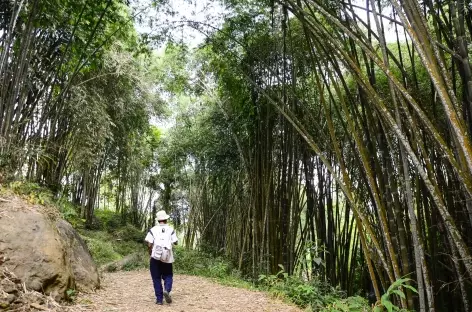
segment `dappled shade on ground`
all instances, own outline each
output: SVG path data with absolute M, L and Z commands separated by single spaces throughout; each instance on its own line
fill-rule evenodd
M 147 270 L 126 272 L 105 273 L 102 280 L 103 288 L 94 293 L 81 295 L 77 300 L 77 305 L 70 307 L 70 312 L 89 311 L 131 311 L 135 312 L 160 311 L 175 312 L 188 311 L 216 311 L 220 312 L 245 311 L 297 312 L 302 310 L 272 298 L 266 293 L 231 287 L 221 285 L 204 278 L 195 276 L 179 275 L 174 275 L 173 303 L 157 306 L 154 302 L 154 295 L 150 275 Z

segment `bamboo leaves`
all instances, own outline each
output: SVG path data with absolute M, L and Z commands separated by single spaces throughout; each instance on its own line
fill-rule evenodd
M 246 9 L 239 10 L 239 16 L 229 20 L 225 28 L 213 37 L 214 53 L 229 61 L 214 71 L 221 92 L 230 107 L 235 98 L 251 108 L 254 119 L 250 134 L 255 135 L 254 158 L 249 157 L 249 167 L 254 164 L 255 172 L 247 171 L 256 192 L 246 214 L 252 218 L 244 242 L 252 239 L 252 247 L 265 245 L 252 253 L 252 267 L 272 247 L 272 231 L 285 231 L 285 208 L 276 206 L 299 193 L 286 193 L 285 179 L 294 167 L 289 160 L 297 158 L 305 164 L 299 184 L 304 185 L 306 217 L 298 230 L 299 247 L 307 243 L 308 238 L 324 243 L 334 253 L 332 238 L 346 234 L 332 223 L 335 206 L 330 198 L 335 194 L 350 207 L 358 230 L 356 240 L 361 247 L 378 300 L 382 289 L 409 273 L 414 263 L 419 295 L 419 309 L 432 311 L 437 307 L 432 288 L 438 288 L 438 271 L 431 270 L 431 266 L 437 268 L 437 257 L 454 264 L 457 275 L 464 270 L 470 277 L 472 270 L 468 232 L 471 228 L 469 203 L 472 193 L 472 178 L 468 127 L 469 83 L 468 53 L 464 47 L 464 38 L 470 38 L 470 27 L 466 28 L 466 17 L 470 15 L 463 1 L 420 4 L 416 1 L 375 1 L 338 3 L 314 0 L 286 1 L 272 4 L 269 14 L 262 12 L 257 24 L 253 19 L 243 31 L 235 20 L 247 20 Z M 283 119 L 260 133 L 269 103 Z M 405 309 L 416 305 L 410 292 L 400 294 L 394 290 Z M 295 133 L 311 151 L 293 150 L 288 139 L 294 137 Z M 393 23 L 396 41 L 386 40 L 387 23 Z M 448 248 L 449 254 L 428 258 L 440 246 Z M 284 195 L 276 194 L 274 202 L 261 200 L 276 188 Z M 431 230 L 431 226 L 440 226 L 445 239 L 437 239 Z M 330 179 L 336 183 L 336 192 L 324 188 Z M 305 267 L 302 255 L 297 247 L 296 254 L 300 267 Z M 300 208 L 293 203 L 289 224 Z M 260 30 L 269 25 L 270 36 L 259 34 Z M 240 106 L 235 106 L 228 110 L 245 114 Z M 276 218 L 281 227 L 272 227 L 271 216 Z M 278 176 L 272 183 L 265 179 L 273 174 Z M 264 145 L 264 140 L 269 141 L 277 145 Z M 469 301 L 465 297 L 462 301 L 467 308 Z M 272 209 L 280 212 L 275 216 L 271 214 Z M 251 96 L 237 97 L 244 92 Z M 229 67 L 236 72 L 228 75 Z M 317 262 L 311 261 L 313 270 Z M 339 259 L 337 254 L 329 259 Z

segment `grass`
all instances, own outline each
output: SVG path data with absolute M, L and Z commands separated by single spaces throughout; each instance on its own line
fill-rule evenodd
M 174 253 L 176 260 L 174 267 L 174 271 L 179 274 L 183 274 L 201 276 L 209 278 L 216 282 L 224 285 L 242 288 L 251 289 L 255 288 L 253 283 L 243 279 L 241 272 L 236 269 L 228 260 L 220 256 L 215 257 L 215 256 L 195 250 L 189 250 L 177 245 L 174 251 Z
M 176 260 L 174 268 L 176 273 L 202 276 L 210 278 L 214 281 L 224 285 L 266 291 L 277 297 L 301 307 L 308 311 L 332 312 L 371 311 L 366 299 L 357 296 L 353 297 L 346 297 L 344 292 L 336 288 L 331 286 L 326 282 L 315 279 L 309 281 L 305 281 L 297 277 L 290 276 L 282 270 L 275 275 L 260 275 L 258 281 L 249 281 L 244 279 L 241 272 L 236 269 L 228 260 L 220 256 L 213 256 L 209 253 L 185 249 L 179 246 L 175 251 Z
M 81 235 L 88 247 L 97 265 L 102 265 L 111 262 L 119 260 L 123 257 L 121 255 L 115 251 L 113 246 L 111 242 L 104 241 L 100 239 L 97 239 Z
M 362 312 L 366 312 L 370 310 L 367 300 L 361 297 L 346 297 L 345 293 L 341 290 L 328 284 L 327 282 L 316 279 L 308 280 L 310 281 L 303 280 L 295 276 L 290 276 L 281 270 L 277 275 L 261 275 L 259 279 L 259 287 L 268 291 L 278 297 L 283 298 L 305 309 L 305 311 L 335 312 L 346 312 L 351 311 Z
M 129 270 L 148 267 L 148 258 L 146 248 L 143 242 L 144 237 L 144 233 L 140 231 L 130 224 L 113 229 L 99 230 L 93 230 L 79 229 L 78 232 L 85 241 L 97 265 L 100 266 L 120 260 L 129 255 L 135 255 L 123 267 L 124 270 Z
M 144 244 L 138 242 L 134 239 L 130 239 L 125 236 L 124 238 L 120 233 L 127 233 L 121 228 L 119 228 L 115 231 L 110 232 L 101 230 L 91 230 L 79 229 L 78 232 L 86 242 L 93 257 L 97 264 L 100 265 L 112 262 L 120 259 L 128 255 L 139 252 L 143 252 L 145 249 Z M 143 241 L 144 235 L 143 233 L 140 240 Z
M 99 266 L 122 259 L 125 256 L 136 251 L 140 246 L 133 242 L 120 241 L 116 241 L 109 233 L 102 231 L 87 231 L 83 230 L 79 233 L 86 243 L 91 253 L 93 258 L 98 266 Z

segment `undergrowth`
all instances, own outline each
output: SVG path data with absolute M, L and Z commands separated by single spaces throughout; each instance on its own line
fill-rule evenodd
M 235 268 L 228 260 L 221 256 L 214 256 L 211 254 L 202 252 L 195 250 L 190 250 L 177 245 L 174 251 L 176 261 L 174 264 L 174 272 L 181 274 L 196 275 L 211 278 L 220 283 L 225 285 L 246 288 L 254 288 L 254 286 L 251 282 L 244 280 L 240 271 Z
M 233 267 L 230 261 L 221 256 L 214 256 L 208 253 L 177 247 L 175 251 L 176 260 L 174 267 L 175 273 L 188 274 L 209 277 L 220 283 L 233 286 L 248 288 L 254 288 L 270 292 L 276 297 L 281 298 L 303 308 L 307 311 L 326 312 L 356 312 L 407 311 L 401 309 L 394 304 L 397 299 L 405 297 L 403 291 L 406 287 L 414 292 L 416 291 L 412 286 L 408 285 L 409 279 L 400 279 L 394 283 L 390 287 L 378 302 L 372 308 L 364 297 L 356 296 L 347 297 L 345 292 L 338 288 L 332 286 L 327 282 L 315 278 L 307 281 L 295 276 L 288 275 L 282 268 L 276 275 L 260 275 L 258 281 L 251 281 L 245 280 L 240 271 Z
M 394 283 L 390 287 L 382 297 L 374 306 L 370 307 L 366 299 L 358 296 L 347 297 L 343 291 L 317 279 L 306 281 L 294 276 L 289 276 L 282 268 L 276 275 L 260 275 L 257 281 L 246 280 L 238 270 L 226 259 L 222 256 L 214 256 L 214 253 L 187 249 L 177 245 L 174 250 L 176 261 L 174 265 L 174 273 L 203 276 L 225 285 L 247 288 L 255 288 L 267 291 L 277 297 L 282 298 L 310 311 L 329 312 L 364 312 L 369 311 L 380 312 L 405 311 L 394 305 L 394 299 L 404 298 L 403 289 L 407 288 L 415 292 L 414 288 L 408 284 L 409 279 L 400 279 Z M 49 190 L 33 183 L 19 182 L 14 182 L 9 185 L 11 190 L 33 204 L 38 204 L 55 207 L 62 215 L 79 233 L 85 241 L 94 259 L 98 266 L 114 262 L 128 256 L 128 261 L 122 266 L 122 270 L 131 270 L 149 267 L 149 257 L 143 240 L 145 233 L 130 224 L 123 224 L 120 214 L 110 211 L 96 211 L 92 229 L 85 229 L 85 220 L 81 219 L 76 206 L 63 199 L 55 199 Z M 6 190 L 0 189 L 1 193 Z
M 326 282 L 317 279 L 313 279 L 306 281 L 298 277 L 288 275 L 281 266 L 281 270 L 276 275 L 260 275 L 258 280 L 260 288 L 267 290 L 276 296 L 284 298 L 301 307 L 306 308 L 306 311 L 339 312 L 357 311 L 362 312 L 370 310 L 367 300 L 361 297 L 350 297 L 346 298 L 345 292 L 330 285 Z
M 78 232 L 85 241 L 91 253 L 93 258 L 97 264 L 99 266 L 120 260 L 129 255 L 135 255 L 123 267 L 123 269 L 128 270 L 148 267 L 147 261 L 144 261 L 146 254 L 146 249 L 143 243 L 144 237 L 145 234 L 132 225 L 128 224 L 126 225 L 117 227 L 113 229 L 109 228 L 102 228 L 99 230 L 95 230 L 79 229 Z
M 334 312 L 349 312 L 354 311 L 358 312 L 371 311 L 368 304 L 367 300 L 359 296 L 346 298 L 345 293 L 338 289 L 331 286 L 327 283 L 314 279 L 310 281 L 303 281 L 302 279 L 289 275 L 283 270 L 274 275 L 260 275 L 257 281 L 252 281 L 245 280 L 240 271 L 233 267 L 229 261 L 221 256 L 213 256 L 212 254 L 178 247 L 175 251 L 176 259 L 174 266 L 176 273 L 196 275 L 212 278 L 218 282 L 227 285 L 248 288 L 253 288 L 270 292 L 274 296 L 283 299 L 303 308 L 307 311 Z
M 80 234 L 85 241 L 97 265 L 101 265 L 120 260 L 125 256 L 144 250 L 142 245 L 133 241 L 117 240 L 113 233 L 109 233 L 105 231 L 97 231 L 81 230 Z

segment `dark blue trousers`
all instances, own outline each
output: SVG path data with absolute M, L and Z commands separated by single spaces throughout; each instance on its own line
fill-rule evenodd
M 165 281 L 164 282 L 164 289 L 168 292 L 172 291 L 173 276 L 173 272 L 172 263 L 165 263 L 155 259 L 151 258 L 150 261 L 150 271 L 153 283 L 156 299 L 159 303 L 163 301 L 163 289 L 161 280 Z

